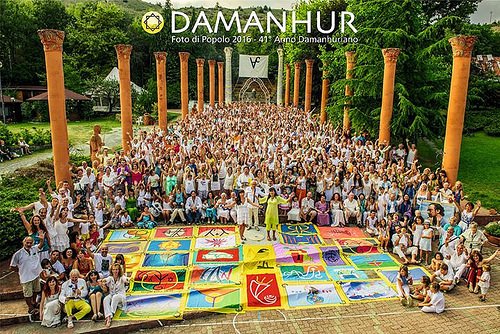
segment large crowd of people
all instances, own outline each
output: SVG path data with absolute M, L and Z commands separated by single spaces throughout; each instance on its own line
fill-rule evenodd
M 73 322 L 92 312 L 92 320 L 104 318 L 108 327 L 117 308 L 124 308 L 128 280 L 123 256 L 110 257 L 106 245 L 95 251 L 110 228 L 153 228 L 159 225 L 179 224 L 237 224 L 243 243 L 246 230 L 266 228 L 268 241 L 275 241 L 279 221 L 312 222 L 320 226 L 342 227 L 352 224 L 364 229 L 368 235 L 379 239 L 381 249 L 396 253 L 403 264 L 426 264 L 434 271 L 423 286 L 410 294 L 419 297 L 424 311 L 442 310 L 440 290 L 450 291 L 462 278 L 472 293 L 481 293 L 482 300 L 486 298 L 488 265 L 495 255 L 484 259 L 481 250 L 486 238 L 473 221 L 481 203 L 465 202 L 461 183 L 457 182 L 451 187 L 444 170 L 433 171 L 419 166 L 417 147 L 408 141 L 392 146 L 372 140 L 367 132 L 346 133 L 330 124 L 320 125 L 315 117 L 300 110 L 269 105 L 235 104 L 191 113 L 186 120 L 170 125 L 166 132 L 154 127 L 150 132 L 140 130 L 130 138 L 130 151 L 111 151 L 105 146 L 95 160 L 77 167 L 74 180 L 63 181 L 53 190 L 49 179 L 46 189 L 39 189 L 39 201 L 15 208 L 27 231 L 22 247 L 13 257 L 11 265 L 18 270 L 30 314 L 39 312 L 42 325 L 55 326 L 61 322 L 61 309 L 67 314 L 67 327 L 73 327 Z M 408 269 L 403 267 L 398 278 L 398 291 L 402 300 L 408 300 Z M 446 217 L 444 206 L 453 211 Z

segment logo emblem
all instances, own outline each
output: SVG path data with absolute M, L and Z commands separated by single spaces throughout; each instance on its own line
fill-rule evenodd
M 142 27 L 147 33 L 151 34 L 155 34 L 161 31 L 164 25 L 164 20 L 161 14 L 157 12 L 151 11 L 152 12 L 148 12 L 143 16 L 141 21 Z
M 253 60 L 252 57 L 249 57 L 249 59 L 251 63 L 253 69 L 255 69 L 256 64 L 260 62 L 261 57 L 255 57 Z

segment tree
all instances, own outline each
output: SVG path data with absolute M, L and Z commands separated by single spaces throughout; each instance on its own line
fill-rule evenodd
M 118 81 L 114 80 L 106 80 L 100 77 L 96 77 L 87 81 L 88 92 L 94 96 L 98 96 L 104 99 L 108 102 L 108 112 L 112 113 L 113 109 L 119 101 L 119 85 Z
M 458 17 L 465 20 L 472 14 L 477 10 L 478 4 L 483 0 L 459 0 L 461 1 L 453 0 L 418 0 L 421 4 L 422 11 L 428 23 L 437 21 L 445 17 L 452 16 Z

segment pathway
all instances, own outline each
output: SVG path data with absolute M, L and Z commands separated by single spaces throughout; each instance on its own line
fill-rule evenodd
M 52 150 L 49 149 L 42 152 L 35 153 L 31 155 L 25 156 L 18 158 L 5 162 L 0 165 L 0 175 L 2 175 L 13 172 L 20 168 L 32 166 L 40 161 L 46 160 L 52 158 Z M 106 146 L 113 148 L 114 147 L 121 145 L 121 128 L 113 128 L 110 132 L 101 135 Z M 89 143 L 82 143 L 84 144 L 79 144 L 70 148 L 70 153 L 76 153 L 89 154 Z

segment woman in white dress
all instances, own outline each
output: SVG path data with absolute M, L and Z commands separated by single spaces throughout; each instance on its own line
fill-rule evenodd
M 60 286 L 59 285 L 56 277 L 50 275 L 47 279 L 43 289 L 42 294 L 40 305 L 40 315 L 41 325 L 47 327 L 55 327 L 59 325 L 61 319 L 60 315 L 61 311 L 61 305 L 59 301 Z
M 233 170 L 231 166 L 230 165 L 227 169 L 227 173 L 225 179 L 224 178 L 223 190 L 225 191 L 226 195 L 233 191 L 234 185 L 235 176 L 233 172 Z
M 325 196 L 327 201 L 329 201 L 332 199 L 333 195 L 333 184 L 334 186 L 333 180 L 333 176 L 330 168 L 327 168 L 326 171 L 325 178 L 324 176 L 325 188 Z
M 334 193 L 333 198 L 330 202 L 330 210 L 332 217 L 332 225 L 330 225 L 334 227 L 341 226 L 341 227 L 345 226 L 344 206 L 339 193 Z
M 221 193 L 221 197 L 217 202 L 215 206 L 215 207 L 217 211 L 217 216 L 220 220 L 221 224 L 226 224 L 229 218 L 229 215 L 230 209 L 228 206 L 228 202 L 226 193 Z M 227 176 L 226 179 L 227 181 Z
M 60 209 L 57 220 L 55 220 L 54 227 L 55 227 L 56 235 L 51 241 L 52 250 L 57 250 L 61 252 L 70 247 L 70 243 L 68 235 L 68 221 L 73 223 L 78 222 L 86 222 L 86 220 L 72 218 L 68 218 L 68 209 L 69 208 L 65 207 Z
M 291 203 L 291 209 L 287 212 L 288 221 L 293 222 L 299 222 L 301 221 L 300 214 L 300 205 L 298 199 L 296 195 L 292 194 L 291 196 L 293 196 Z
M 126 308 L 126 292 L 128 285 L 129 280 L 127 276 L 123 273 L 123 269 L 121 265 L 117 263 L 114 263 L 111 268 L 111 275 L 108 277 L 101 280 L 102 284 L 102 288 L 106 291 L 108 291 L 108 295 L 104 298 L 103 302 L 105 319 L 106 319 L 105 326 L 110 328 L 111 324 L 111 320 L 114 315 L 119 307 L 121 306 L 122 310 Z
M 414 198 L 415 204 L 413 205 L 417 208 L 415 209 L 419 209 L 422 202 L 429 199 L 430 197 L 430 193 L 428 190 L 428 186 L 426 183 L 422 183 L 417 191 L 417 192 Z
M 244 191 L 240 191 L 236 200 L 234 207 L 237 213 L 237 223 L 239 228 L 240 236 L 243 244 L 246 239 L 244 233 L 246 226 L 248 226 L 250 218 L 249 211 L 249 207 L 259 207 L 259 203 L 252 203 L 246 199 L 246 195 Z

